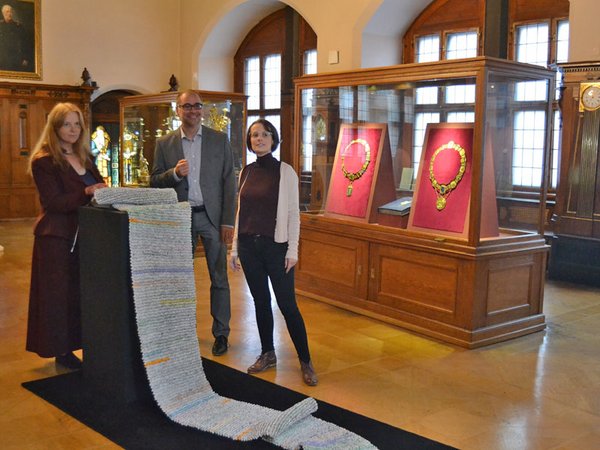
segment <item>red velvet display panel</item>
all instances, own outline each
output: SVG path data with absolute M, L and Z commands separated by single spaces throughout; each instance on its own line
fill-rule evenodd
M 355 126 L 351 127 L 343 127 L 340 131 L 334 164 L 332 172 L 325 212 L 365 219 L 368 213 L 369 202 L 376 173 L 376 169 L 383 137 L 383 129 L 379 127 L 368 127 Z M 359 143 L 349 145 L 353 140 L 362 139 L 368 143 L 370 150 L 370 162 L 364 174 L 358 179 L 352 182 L 352 194 L 348 197 L 347 192 L 350 180 L 345 177 L 342 168 L 342 163 L 348 172 L 357 173 L 365 162 L 366 155 L 365 146 Z
M 412 206 L 412 226 L 436 230 L 453 232 L 462 234 L 465 230 L 465 224 L 468 217 L 469 203 L 471 191 L 471 167 L 473 151 L 473 124 L 429 124 L 427 130 L 419 170 L 419 175 L 415 192 L 415 200 Z M 466 158 L 466 171 L 457 186 L 446 198 L 446 205 L 442 210 L 438 210 L 436 203 L 438 197 L 430 179 L 430 163 L 436 149 L 451 142 L 459 145 L 465 150 Z M 456 150 L 445 149 L 438 153 L 434 160 L 433 171 L 438 184 L 446 184 L 454 179 L 460 168 L 460 156 Z

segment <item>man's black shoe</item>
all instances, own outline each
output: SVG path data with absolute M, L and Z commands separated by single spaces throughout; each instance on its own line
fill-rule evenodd
M 213 355 L 218 356 L 220 356 L 226 353 L 228 349 L 228 340 L 226 336 L 217 336 L 213 345 L 212 350 Z

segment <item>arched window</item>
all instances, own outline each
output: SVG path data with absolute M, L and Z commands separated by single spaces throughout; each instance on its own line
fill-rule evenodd
M 485 0 L 434 0 L 411 25 L 403 39 L 404 63 L 433 61 L 444 59 L 471 57 L 483 54 L 483 41 L 485 21 Z M 507 27 L 509 31 L 506 44 L 508 58 L 527 63 L 551 67 L 556 63 L 567 61 L 569 26 L 568 22 L 569 0 L 557 0 L 553 2 L 542 0 L 514 0 L 509 2 L 507 14 Z M 543 86 L 518 85 L 514 95 L 515 113 L 513 119 L 517 132 L 513 138 L 512 161 L 512 183 L 518 191 L 526 193 L 528 189 L 537 188 L 542 184 L 543 142 L 536 138 L 544 133 L 546 93 Z M 416 103 L 418 107 L 415 119 L 416 128 L 414 134 L 412 159 L 418 164 L 423 135 L 428 122 L 472 121 L 474 108 L 474 86 L 454 86 L 455 93 L 442 92 L 435 88 L 423 88 L 430 90 L 417 93 Z M 560 112 L 558 108 L 558 93 L 553 100 L 552 160 L 549 175 L 550 188 L 556 188 L 558 181 L 558 168 L 560 164 Z
M 316 35 L 309 25 L 291 7 L 286 7 L 266 17 L 250 31 L 238 49 L 234 59 L 234 87 L 236 92 L 242 92 L 248 95 L 247 111 L 249 124 L 259 118 L 265 118 L 273 123 L 280 133 L 281 145 L 275 156 L 285 161 L 291 161 L 292 113 L 293 93 L 293 78 L 302 74 L 316 71 Z M 246 163 L 252 162 L 256 158 L 252 152 L 246 152 Z

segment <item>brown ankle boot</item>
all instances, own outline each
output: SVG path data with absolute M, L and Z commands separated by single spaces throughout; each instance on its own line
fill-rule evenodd
M 251 374 L 261 372 L 269 368 L 276 366 L 277 361 L 276 356 L 274 351 L 270 351 L 264 353 L 259 356 L 254 364 L 247 368 L 247 372 Z
M 301 368 L 303 380 L 306 385 L 311 386 L 316 386 L 318 383 L 318 378 L 312 365 L 310 361 L 307 363 L 300 361 Z

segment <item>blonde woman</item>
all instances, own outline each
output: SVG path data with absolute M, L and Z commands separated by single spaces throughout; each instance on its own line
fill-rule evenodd
M 79 257 L 76 239 L 78 228 L 78 208 L 89 203 L 95 191 L 99 188 L 106 187 L 100 174 L 90 157 L 89 134 L 85 127 L 82 112 L 76 105 L 69 103 L 58 103 L 50 112 L 44 129 L 30 157 L 29 170 L 36 184 L 42 210 L 34 226 L 34 240 L 26 349 L 46 358 L 55 357 L 57 364 L 70 369 L 81 368 L 81 361 L 71 352 L 81 348 L 81 333 L 79 279 Z

